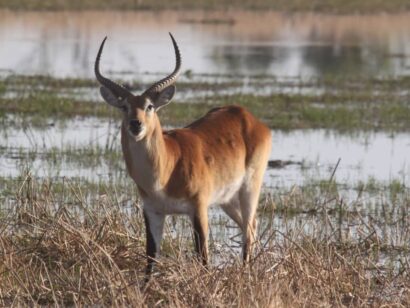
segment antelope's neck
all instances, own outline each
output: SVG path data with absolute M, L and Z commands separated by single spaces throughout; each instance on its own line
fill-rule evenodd
M 156 126 L 152 133 L 141 140 L 137 142 L 129 133 L 126 124 L 123 122 L 121 130 L 121 141 L 123 153 L 128 173 L 136 183 L 141 193 L 148 195 L 162 190 L 171 175 L 176 160 L 163 136 L 162 128 L 158 120 Z

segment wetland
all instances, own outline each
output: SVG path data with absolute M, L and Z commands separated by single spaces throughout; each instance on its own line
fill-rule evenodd
M 312 13 L 285 14 L 274 12 L 144 12 L 40 12 L 0 11 L 0 207 L 0 301 L 1 305 L 24 304 L 181 305 L 273 305 L 401 305 L 410 304 L 410 92 L 410 13 L 364 15 L 327 15 Z M 212 268 L 206 270 L 192 260 L 192 231 L 189 222 L 181 217 L 170 217 L 166 224 L 166 234 L 156 280 L 143 287 L 144 231 L 137 192 L 125 169 L 119 142 L 120 113 L 102 102 L 93 73 L 94 58 L 101 39 L 108 34 L 107 49 L 101 65 L 105 73 L 137 93 L 168 72 L 174 63 L 167 31 L 172 31 L 181 47 L 184 71 L 178 83 L 175 101 L 159 112 L 165 130 L 186 125 L 213 107 L 228 104 L 239 104 L 247 108 L 271 128 L 273 145 L 259 206 L 259 240 L 251 270 L 243 270 L 239 263 L 241 231 L 218 209 L 210 209 L 210 241 Z

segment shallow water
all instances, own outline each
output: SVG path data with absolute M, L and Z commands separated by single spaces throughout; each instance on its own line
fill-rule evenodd
M 302 186 L 313 179 L 329 179 L 339 158 L 341 159 L 335 175 L 337 182 L 349 184 L 353 186 L 360 182 L 365 182 L 372 179 L 378 182 L 387 183 L 394 179 L 404 183 L 410 183 L 410 135 L 405 133 L 397 133 L 393 135 L 385 132 L 369 133 L 356 133 L 352 135 L 345 135 L 335 132 L 323 130 L 296 130 L 291 132 L 273 131 L 273 145 L 270 160 L 292 161 L 298 163 L 278 169 L 267 169 L 264 186 L 268 189 L 277 188 L 289 188 L 294 185 Z M 113 147 L 120 153 L 119 140 L 119 122 L 94 118 L 68 120 L 63 122 L 51 122 L 43 128 L 32 128 L 22 123 L 16 126 L 3 129 L 0 141 L 0 175 L 16 177 L 24 169 L 30 169 L 34 175 L 55 177 L 57 176 L 80 177 L 94 181 L 114 176 L 118 172 L 117 167 L 121 166 L 119 176 L 123 177 L 125 173 L 121 154 L 115 167 L 106 165 L 99 157 L 107 147 Z M 94 163 L 85 162 L 73 157 L 78 152 L 85 149 L 94 149 Z M 59 161 L 49 160 L 50 155 L 45 155 L 53 151 L 58 152 L 66 152 Z
M 410 13 L 342 16 L 314 14 L 283 14 L 272 12 L 182 12 L 18 12 L 0 11 L 0 71 L 4 74 L 14 73 L 23 74 L 47 74 L 60 77 L 92 77 L 94 60 L 99 44 L 105 35 L 109 36 L 102 62 L 103 71 L 126 78 L 141 79 L 150 77 L 140 75 L 144 72 L 168 72 L 172 68 L 174 59 L 171 43 L 167 33 L 171 30 L 179 43 L 183 58 L 183 69 L 206 74 L 259 75 L 274 75 L 280 77 L 339 75 L 339 74 L 404 75 L 410 73 Z
M 330 177 L 340 157 L 340 161 L 335 174 L 335 178 L 338 182 L 354 184 L 360 181 L 365 182 L 371 178 L 377 181 L 386 182 L 396 179 L 408 184 L 410 177 L 410 135 L 405 133 L 390 134 L 386 132 L 368 133 L 356 133 L 352 135 L 343 135 L 335 132 L 323 130 L 297 130 L 289 133 L 278 131 L 273 131 L 273 146 L 271 158 L 303 162 L 301 166 L 290 166 L 277 171 L 273 170 L 268 173 L 271 178 L 268 182 L 277 187 L 293 185 L 302 185 L 306 179 L 325 178 Z

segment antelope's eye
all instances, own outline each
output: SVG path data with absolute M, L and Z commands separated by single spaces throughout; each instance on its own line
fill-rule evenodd
M 147 110 L 149 111 L 153 111 L 154 110 L 154 106 L 155 105 L 151 104 L 147 106 Z

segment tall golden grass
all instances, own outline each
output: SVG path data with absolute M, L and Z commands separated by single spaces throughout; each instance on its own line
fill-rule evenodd
M 249 265 L 244 268 L 237 253 L 225 249 L 213 258 L 219 260 L 206 269 L 197 262 L 190 250 L 191 244 L 186 241 L 180 241 L 168 234 L 163 246 L 164 256 L 159 259 L 154 276 L 148 283 L 144 284 L 144 230 L 137 204 L 134 209 L 124 210 L 117 193 L 89 197 L 85 189 L 73 183 L 54 184 L 50 181 L 39 181 L 27 176 L 16 190 L 12 206 L 3 206 L 0 224 L 0 306 L 41 305 L 66 305 L 161 306 L 190 307 L 207 306 L 270 307 L 309 306 L 386 306 L 406 307 L 410 306 L 410 293 L 409 258 L 404 258 L 399 265 L 389 266 L 375 263 L 378 243 L 372 234 L 364 234 L 357 241 L 339 242 L 331 235 L 323 236 L 323 226 L 317 226 L 317 235 L 305 235 L 302 229 L 280 231 L 267 224 L 261 232 L 260 242 Z

